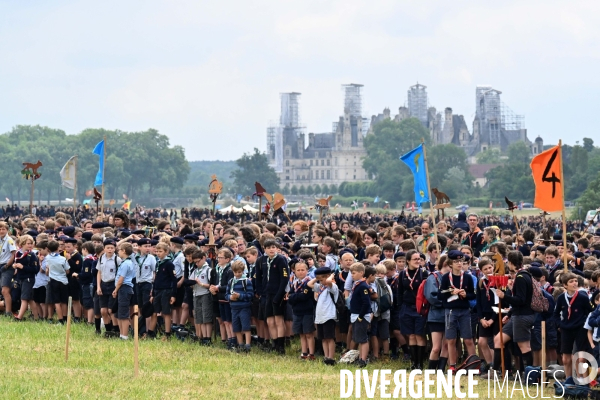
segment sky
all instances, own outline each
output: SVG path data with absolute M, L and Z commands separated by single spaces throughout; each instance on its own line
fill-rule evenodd
M 464 115 L 470 130 L 475 109 L 475 86 L 490 85 L 502 92 L 502 99 L 515 113 L 524 115 L 530 141 L 543 136 L 545 144 L 555 144 L 560 139 L 571 145 L 585 137 L 597 138 L 595 118 L 600 90 L 600 2 L 551 0 L 419 2 L 394 0 L 364 1 L 303 0 L 299 1 L 228 0 L 220 1 L 33 1 L 21 2 L 0 0 L 0 133 L 9 132 L 15 125 L 44 125 L 75 135 L 88 127 L 137 131 L 153 128 L 168 136 L 172 145 L 183 145 L 188 160 L 234 160 L 255 147 L 266 150 L 266 127 L 279 119 L 279 92 L 301 92 L 301 120 L 307 132 L 330 132 L 332 124 L 343 114 L 342 84 L 357 83 L 364 84 L 363 115 L 372 116 L 389 107 L 394 115 L 406 102 L 408 87 L 418 82 L 427 86 L 430 106 Z

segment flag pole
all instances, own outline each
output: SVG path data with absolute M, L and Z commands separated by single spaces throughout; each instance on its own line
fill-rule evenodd
M 559 140 L 558 144 L 560 157 L 560 177 L 562 200 L 562 215 L 563 251 L 563 255 L 564 273 L 568 272 L 568 258 L 567 245 L 566 218 L 564 186 L 563 162 L 562 151 L 562 140 Z
M 429 199 L 430 207 L 430 213 L 432 221 L 432 229 L 434 232 L 435 241 L 436 245 L 436 249 L 438 250 L 438 256 L 440 251 L 438 239 L 437 228 L 434 214 L 432 194 L 431 189 L 428 168 L 428 164 L 427 160 L 426 149 L 424 141 L 424 138 L 422 138 L 422 142 L 425 167 Z
M 73 217 L 75 220 L 76 216 L 76 212 L 77 194 L 77 166 L 78 156 L 76 155 L 74 159 L 74 185 L 73 204 Z
M 103 141 L 104 141 L 103 150 L 103 160 L 102 177 L 102 181 L 101 194 L 102 198 L 101 211 L 101 217 L 104 218 L 104 212 L 105 184 L 105 173 L 106 153 L 106 136 L 104 136 Z

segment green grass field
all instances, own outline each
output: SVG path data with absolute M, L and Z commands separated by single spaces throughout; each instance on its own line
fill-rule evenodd
M 133 341 L 109 340 L 95 336 L 92 327 L 73 323 L 69 359 L 65 362 L 65 326 L 33 322 L 12 322 L 2 317 L 0 321 L 0 345 L 3 350 L 1 359 L 4 372 L 0 387 L 3 399 L 41 398 L 46 399 L 237 399 L 334 399 L 340 396 L 340 369 L 356 369 L 340 365 L 329 367 L 319 362 L 305 362 L 298 359 L 298 343 L 293 343 L 285 357 L 262 353 L 259 349 L 248 355 L 234 354 L 219 346 L 207 348 L 188 342 L 184 343 L 174 339 L 169 342 L 155 341 L 140 341 L 140 376 L 134 379 Z M 368 369 L 404 369 L 408 365 L 395 362 L 369 364 Z M 479 398 L 487 398 L 486 380 L 479 380 Z M 523 398 L 520 392 L 515 392 L 514 398 Z M 546 391 L 545 396 L 554 394 Z

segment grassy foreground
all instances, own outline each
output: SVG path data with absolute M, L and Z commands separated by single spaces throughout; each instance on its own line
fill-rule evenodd
M 0 357 L 4 372 L 0 387 L 3 399 L 39 398 L 49 399 L 247 399 L 331 399 L 340 397 L 340 369 L 346 368 L 354 371 L 354 367 L 340 366 L 328 367 L 319 362 L 304 362 L 297 359 L 298 343 L 293 344 L 286 357 L 280 357 L 257 350 L 249 355 L 233 354 L 219 346 L 208 348 L 176 340 L 167 343 L 159 340 L 140 342 L 140 376 L 134 379 L 133 364 L 133 341 L 106 340 L 95 336 L 91 327 L 73 323 L 69 359 L 65 363 L 65 326 L 26 322 L 18 323 L 0 318 L 0 346 L 3 350 Z M 369 369 L 394 369 L 405 366 L 396 362 L 369 364 Z M 487 399 L 487 382 L 481 379 L 478 388 L 479 398 Z M 511 398 L 524 398 L 517 390 Z M 548 390 L 545 396 L 554 394 Z M 361 394 L 365 398 L 364 388 Z

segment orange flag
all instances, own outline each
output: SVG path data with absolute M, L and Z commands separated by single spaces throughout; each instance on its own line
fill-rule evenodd
M 563 186 L 561 170 L 562 156 L 561 146 L 559 145 L 541 153 L 532 159 L 530 164 L 536 189 L 535 190 L 535 197 L 534 206 L 540 209 L 548 212 L 555 211 L 560 211 L 564 208 Z

